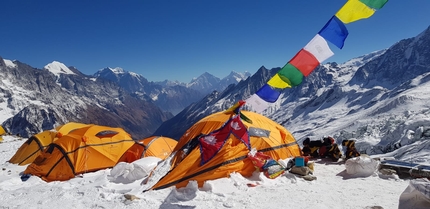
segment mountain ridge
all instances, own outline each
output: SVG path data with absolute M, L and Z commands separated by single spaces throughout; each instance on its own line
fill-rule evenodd
M 398 139 L 405 138 L 412 138 L 405 133 L 415 133 L 412 137 L 415 141 L 424 139 L 418 134 L 430 129 L 417 122 L 410 130 L 396 130 L 396 125 L 404 123 L 408 119 L 423 115 L 430 119 L 429 106 L 425 101 L 430 98 L 427 94 L 419 94 L 419 92 L 426 92 L 426 88 L 429 84 L 430 54 L 427 48 L 430 38 L 430 29 L 426 30 L 415 37 L 399 41 L 388 48 L 367 54 L 341 64 L 333 63 L 327 63 L 319 66 L 297 87 L 283 90 L 278 100 L 262 113 L 266 116 L 286 127 L 296 138 L 300 142 L 306 137 L 317 139 L 325 135 L 333 135 L 339 144 L 344 139 L 354 138 L 363 153 L 373 154 L 392 149 L 393 144 L 384 144 L 384 141 L 393 141 L 393 131 L 399 134 Z M 167 133 L 169 137 L 178 138 L 191 125 L 203 117 L 215 112 L 225 110 L 239 100 L 247 98 L 263 86 L 280 68 L 269 69 L 261 69 L 246 81 L 242 81 L 235 86 L 222 92 L 214 92 L 211 97 L 205 98 L 197 104 L 189 107 L 179 114 L 163 123 L 154 134 Z M 363 143 L 365 138 L 371 136 L 374 132 L 379 133 L 380 138 L 373 138 L 370 144 Z M 184 125 L 173 130 L 168 131 L 169 124 L 180 124 Z M 412 110 L 412 103 L 419 107 Z M 330 124 L 342 124 L 334 127 Z M 333 116 L 331 112 L 337 112 Z M 244 109 L 249 108 L 245 105 Z
M 3 80 L 0 81 L 0 92 L 2 98 L 0 110 L 8 113 L 2 124 L 11 134 L 18 134 L 24 137 L 28 137 L 44 130 L 48 130 L 67 122 L 72 121 L 118 127 L 122 127 L 137 139 L 150 135 L 162 122 L 173 116 L 160 110 L 152 102 L 134 97 L 112 82 L 105 80 L 98 81 L 76 74 L 54 74 L 46 70 L 37 69 L 18 61 L 12 61 L 13 65 L 8 61 L 4 61 L 0 56 L 0 67 Z

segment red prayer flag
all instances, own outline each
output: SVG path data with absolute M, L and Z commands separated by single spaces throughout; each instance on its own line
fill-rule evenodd
M 320 64 L 316 58 L 309 52 L 303 49 L 301 49 L 290 61 L 289 63 L 291 64 L 302 72 L 304 76 L 307 76 Z
M 224 126 L 217 130 L 207 135 L 203 136 L 199 138 L 200 145 L 201 159 L 201 166 L 213 158 L 223 146 L 226 140 L 229 138 L 230 134 L 233 134 L 237 138 L 243 142 L 250 150 L 250 146 L 249 135 L 247 129 L 242 122 L 239 116 L 240 115 L 236 115 L 227 122 Z

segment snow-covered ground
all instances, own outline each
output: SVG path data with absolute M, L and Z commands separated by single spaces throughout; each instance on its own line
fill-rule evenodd
M 14 136 L 3 136 L 4 140 L 0 145 L 0 191 L 1 195 L 0 208 L 132 208 L 255 208 L 281 208 L 312 209 L 337 208 L 341 209 L 374 208 L 382 208 L 387 209 L 398 208 L 400 195 L 408 186 L 411 180 L 401 179 L 396 175 L 383 175 L 377 171 L 372 175 L 365 177 L 357 177 L 346 172 L 345 162 L 333 162 L 319 159 L 315 160 L 313 176 L 317 176 L 317 180 L 309 181 L 287 172 L 275 179 L 268 179 L 263 174 L 255 172 L 253 176 L 246 178 L 238 174 L 234 174 L 229 178 L 225 178 L 209 181 L 200 189 L 193 181 L 185 188 L 170 188 L 142 193 L 141 186 L 142 179 L 129 183 L 122 183 L 116 180 L 111 173 L 112 169 L 107 169 L 85 174 L 68 181 L 47 183 L 39 178 L 32 176 L 26 181 L 21 181 L 20 174 L 27 166 L 18 166 L 7 162 L 26 139 L 20 139 Z M 124 194 L 133 194 L 139 199 L 127 200 Z

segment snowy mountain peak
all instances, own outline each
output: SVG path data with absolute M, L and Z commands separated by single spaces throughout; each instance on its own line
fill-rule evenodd
M 14 62 L 10 60 L 4 59 L 4 61 L 7 67 L 14 68 L 16 67 L 16 64 Z
M 194 77 L 190 83 L 194 82 L 198 80 L 202 80 L 213 79 L 218 79 L 219 81 L 219 78 L 207 72 L 204 72 L 203 74 L 196 78 Z
M 52 63 L 46 65 L 44 68 L 45 69 L 49 71 L 57 76 L 59 76 L 59 74 L 76 74 L 71 70 L 68 67 L 62 63 L 57 61 L 53 61 Z
M 241 82 L 239 81 L 245 80 L 252 75 L 251 74 L 251 73 L 247 72 L 249 71 L 246 71 L 242 73 L 234 71 L 233 71 L 226 77 L 222 79 L 224 80 L 228 80 L 233 79 L 237 81 L 235 82 Z
M 118 74 L 122 74 L 127 72 L 123 69 L 119 67 L 115 67 L 117 68 L 106 68 L 112 71 L 113 73 Z
M 127 72 L 129 71 L 125 71 L 123 68 L 117 67 L 114 68 L 108 67 L 101 69 L 97 72 L 96 71 L 95 75 L 106 74 L 113 74 L 117 75 L 129 73 Z
M 368 62 L 378 57 L 383 54 L 388 50 L 386 49 L 382 49 L 384 50 L 380 50 L 372 52 L 368 54 L 363 55 L 349 60 L 344 63 L 340 64 L 339 67 L 353 67 L 358 68 L 362 66 Z

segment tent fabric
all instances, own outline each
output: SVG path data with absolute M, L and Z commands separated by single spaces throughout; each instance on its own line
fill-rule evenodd
M 84 127 L 89 126 L 89 124 L 78 123 L 74 122 L 70 122 L 63 125 L 59 126 L 52 130 L 46 130 L 30 137 L 24 142 L 14 155 L 9 161 L 11 163 L 21 165 L 26 165 L 32 163 L 41 152 L 50 144 L 56 140 L 63 135 L 67 134 L 72 130 Z
M 189 128 L 180 139 L 172 154 L 171 168 L 169 173 L 167 174 L 154 185 L 151 189 L 160 189 L 172 186 L 183 187 L 191 180 L 197 181 L 200 188 L 205 181 L 225 177 L 229 177 L 230 173 L 236 172 L 246 176 L 251 176 L 255 169 L 251 160 L 247 158 L 249 151 L 249 147 L 244 143 L 234 134 L 230 134 L 216 154 L 207 162 L 201 166 L 201 153 L 199 147 L 199 138 L 206 136 L 224 126 L 235 114 L 223 112 L 217 112 L 202 119 Z M 254 112 L 246 111 L 239 112 L 245 115 L 252 120 L 252 124 L 245 121 L 243 121 L 244 126 L 249 130 L 251 128 L 259 129 L 268 134 L 260 134 L 254 135 L 248 131 L 251 149 L 255 148 L 257 151 L 262 152 L 276 160 L 289 158 L 301 155 L 300 148 L 292 134 L 282 126 L 264 116 Z
M 0 127 L 0 136 L 7 134 L 6 133 L 5 129 L 1 126 Z
M 130 163 L 145 157 L 155 157 L 159 158 L 163 160 L 170 155 L 172 151 L 177 144 L 177 141 L 171 138 L 162 136 L 152 136 L 135 142 L 135 144 L 128 149 L 125 154 L 121 157 L 120 162 L 126 162 Z
M 32 163 L 36 158 L 43 150 L 45 147 L 54 141 L 56 133 L 55 131 L 47 130 L 32 136 L 26 140 L 12 157 L 9 161 L 11 163 L 21 165 L 26 165 Z
M 114 128 L 105 126 L 91 125 L 74 130 L 51 143 L 25 170 L 23 174 L 39 176 L 46 181 L 61 181 L 70 179 L 76 176 L 76 175 L 112 167 L 116 165 L 123 154 L 135 143 L 131 136 L 121 128 Z

